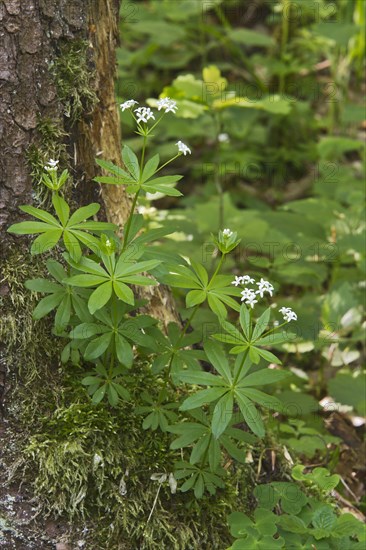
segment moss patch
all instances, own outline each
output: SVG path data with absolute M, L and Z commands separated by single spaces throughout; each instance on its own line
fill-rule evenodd
M 65 116 L 69 118 L 72 126 L 79 119 L 82 114 L 85 115 L 92 111 L 93 107 L 98 101 L 97 95 L 93 89 L 92 83 L 95 76 L 95 69 L 88 55 L 89 43 L 84 40 L 75 40 L 70 42 L 66 42 L 62 45 L 58 56 L 53 62 L 51 69 L 57 88 L 58 98 L 62 102 Z

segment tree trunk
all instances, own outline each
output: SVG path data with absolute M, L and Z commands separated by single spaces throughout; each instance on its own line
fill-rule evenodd
M 120 226 L 124 224 L 130 209 L 130 202 L 122 186 L 104 186 L 101 190 L 92 180 L 98 173 L 94 159 L 98 156 L 121 165 L 121 141 L 119 116 L 114 94 L 115 64 L 115 50 L 118 39 L 118 15 L 121 0 L 0 0 L 0 143 L 0 255 L 1 259 L 0 304 L 2 311 L 0 322 L 0 404 L 14 372 L 27 360 L 27 346 L 38 340 L 34 336 L 30 310 L 25 311 L 25 304 L 29 305 L 29 298 L 22 295 L 24 279 L 37 275 L 28 251 L 29 243 L 27 238 L 14 237 L 5 232 L 8 225 L 23 218 L 18 206 L 32 203 L 39 193 L 37 182 L 43 166 L 49 158 L 60 158 L 62 167 L 68 167 L 76 185 L 70 191 L 76 203 L 84 204 L 102 195 L 105 217 Z M 149 301 L 149 312 L 166 323 L 177 319 L 170 293 L 162 287 L 152 287 L 145 295 Z M 0 464 L 7 431 L 0 421 Z M 16 350 L 15 358 L 8 353 L 11 346 Z M 49 350 L 49 355 L 41 358 L 46 362 L 53 352 Z M 48 547 L 39 542 L 39 549 Z M 13 419 L 10 412 L 8 427 Z M 13 548 L 11 541 L 5 548 Z
M 0 60 L 0 77 L 2 96 L 0 107 L 0 134 L 3 145 L 0 161 L 0 245 L 3 250 L 11 239 L 5 233 L 6 227 L 21 216 L 17 206 L 31 202 L 32 186 L 30 152 L 38 147 L 41 151 L 41 160 L 46 151 L 45 145 L 40 142 L 40 130 L 43 121 L 51 120 L 58 129 L 59 150 L 62 151 L 62 139 L 66 143 L 68 154 L 67 162 L 74 172 L 78 185 L 78 198 L 84 203 L 95 195 L 97 187 L 92 181 L 97 173 L 95 157 L 101 157 L 121 165 L 121 141 L 119 115 L 115 99 L 114 84 L 116 69 L 115 50 L 118 39 L 118 17 L 120 0 L 28 0 L 25 4 L 19 0 L 4 0 L 0 7 L 0 19 L 3 30 L 1 39 Z M 103 185 L 101 191 L 107 218 L 120 226 L 124 225 L 130 209 L 130 201 L 122 186 Z M 151 287 L 140 290 L 140 296 L 149 300 L 149 312 L 165 323 L 178 320 L 170 294 L 164 287 Z M 85 70 L 73 84 L 73 75 L 68 72 L 67 55 L 80 53 L 80 63 Z

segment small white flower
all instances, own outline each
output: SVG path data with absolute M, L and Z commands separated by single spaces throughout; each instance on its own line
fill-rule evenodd
M 231 237 L 233 233 L 230 229 L 227 228 L 223 230 L 223 236 L 227 237 Z
M 261 278 L 260 282 L 256 283 L 259 288 L 256 292 L 257 295 L 258 293 L 262 299 L 264 294 L 266 292 L 268 292 L 271 297 L 274 289 L 274 288 L 272 284 L 262 278 Z
M 282 312 L 283 317 L 286 322 L 290 322 L 292 320 L 297 320 L 297 314 L 290 308 L 282 307 L 279 311 L 281 314 Z
M 110 247 L 111 245 L 111 241 L 108 239 L 106 239 L 105 243 L 106 247 Z
M 50 171 L 56 171 L 59 163 L 59 160 L 50 159 L 44 167 L 45 170 Z
M 256 294 L 253 290 L 249 288 L 245 288 L 241 293 L 242 296 L 241 301 L 248 300 L 254 300 L 256 296 Z
M 120 104 L 120 107 L 123 113 L 126 109 L 128 109 L 133 108 L 135 104 L 138 104 L 138 102 L 132 99 L 130 100 L 128 100 L 123 103 Z
M 141 107 L 134 110 L 136 114 L 138 123 L 142 122 L 146 123 L 151 117 L 155 121 L 155 117 L 152 110 L 148 107 Z
M 245 302 L 245 304 L 249 305 L 253 308 L 254 308 L 254 304 L 258 302 L 259 301 L 255 300 L 255 294 L 254 296 L 250 296 Z
M 251 284 L 255 283 L 255 279 L 254 279 L 247 275 L 245 275 L 242 277 L 243 283 L 247 284 L 249 283 L 253 283 Z
M 230 140 L 229 135 L 226 133 L 220 133 L 218 136 L 218 141 L 223 143 L 231 141 Z
M 178 141 L 176 144 L 178 147 L 178 151 L 184 154 L 184 157 L 188 151 L 189 154 L 191 154 L 191 150 L 189 149 L 187 145 L 185 145 L 182 141 Z
M 162 108 L 167 112 L 171 112 L 175 113 L 178 108 L 176 102 L 177 101 L 172 100 L 168 97 L 160 99 L 157 101 L 157 105 L 159 112 Z
M 233 283 L 230 283 L 236 286 L 236 287 L 243 283 L 244 281 L 243 282 L 243 277 L 241 276 L 235 276 L 235 280 L 231 282 Z

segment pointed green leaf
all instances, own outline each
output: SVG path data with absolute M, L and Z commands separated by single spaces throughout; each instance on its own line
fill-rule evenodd
M 255 406 L 247 397 L 243 395 L 237 390 L 235 394 L 241 412 L 243 416 L 245 421 L 254 434 L 261 438 L 265 436 L 265 430 L 263 422 L 260 413 Z
M 159 154 L 156 154 L 146 162 L 145 166 L 144 166 L 142 175 L 141 179 L 141 183 L 144 183 L 154 175 L 158 167 L 160 159 Z
M 41 222 L 27 221 L 17 223 L 10 226 L 7 230 L 8 232 L 21 235 L 30 234 L 43 233 L 50 230 L 54 228 L 54 226 L 47 223 Z
M 122 156 L 123 162 L 126 168 L 131 174 L 135 181 L 139 181 L 140 173 L 139 162 L 134 152 L 125 144 L 122 151 Z
M 112 282 L 108 281 L 98 287 L 91 295 L 88 302 L 88 308 L 91 314 L 93 314 L 99 309 L 103 307 L 109 300 L 112 294 Z M 92 276 L 87 276 L 90 277 Z
M 227 359 L 225 354 L 220 345 L 215 342 L 211 341 L 207 341 L 204 346 L 204 349 L 208 359 L 214 367 L 219 374 L 230 384 L 232 381 L 232 377 L 230 367 Z
M 105 352 L 109 345 L 111 341 L 112 335 L 111 333 L 106 333 L 99 336 L 91 341 L 86 348 L 84 354 L 85 359 L 89 361 L 101 356 Z
M 74 225 L 82 222 L 94 215 L 100 210 L 100 204 L 96 203 L 92 203 L 88 205 L 80 208 L 75 211 L 71 216 L 69 220 L 68 225 L 70 227 Z
M 118 298 L 124 302 L 125 302 L 131 305 L 134 305 L 134 295 L 132 290 L 125 284 L 119 281 L 113 281 L 113 289 Z
M 183 382 L 192 384 L 203 385 L 223 386 L 225 383 L 223 379 L 210 373 L 197 371 L 190 371 L 186 370 L 188 371 L 183 371 L 177 374 L 177 377 Z
M 97 404 L 102 401 L 106 392 L 107 386 L 105 383 L 104 385 L 99 388 L 93 395 L 92 400 L 93 404 Z
M 47 268 L 49 272 L 57 281 L 61 283 L 67 276 L 66 272 L 61 264 L 55 260 L 51 259 L 48 259 L 46 263 Z
M 264 312 L 258 319 L 255 325 L 252 335 L 252 341 L 257 340 L 263 332 L 267 329 L 269 320 L 270 318 L 271 309 L 267 308 Z
M 220 318 L 225 318 L 227 315 L 227 311 L 225 307 L 221 301 L 214 295 L 210 292 L 209 291 L 207 298 L 210 309 Z
M 230 422 L 233 414 L 233 397 L 231 392 L 227 392 L 216 404 L 213 412 L 212 421 L 212 432 L 215 438 L 218 439 L 222 433 L 223 433 Z
M 202 290 L 191 290 L 186 296 L 186 307 L 189 308 L 202 303 L 206 300 L 206 292 Z
M 57 219 L 52 215 L 46 211 L 44 210 L 27 205 L 23 206 L 20 206 L 19 209 L 24 212 L 29 214 L 42 221 L 54 226 L 59 227 L 60 227 L 60 225 Z
M 55 317 L 55 327 L 62 330 L 66 327 L 70 320 L 71 314 L 71 298 L 69 294 L 65 295 L 58 308 Z
M 250 341 L 251 337 L 251 319 L 250 314 L 245 304 L 242 304 L 240 308 L 240 324 L 247 341 Z
M 66 248 L 70 255 L 73 260 L 77 262 L 81 259 L 82 255 L 82 251 L 78 240 L 72 232 L 72 231 L 65 230 L 63 234 L 63 240 Z
M 52 202 L 58 217 L 60 220 L 62 225 L 65 227 L 69 218 L 70 209 L 68 205 L 64 199 L 59 195 L 57 193 L 53 193 L 52 198 Z
M 64 297 L 64 294 L 61 290 L 61 292 L 50 295 L 40 300 L 33 312 L 33 318 L 38 320 L 46 315 L 58 306 Z
M 211 388 L 209 389 L 201 390 L 186 399 L 179 408 L 182 411 L 184 411 L 196 408 L 208 403 L 212 402 L 221 397 L 223 393 L 227 392 L 226 388 Z
M 62 235 L 62 229 L 52 229 L 38 236 L 33 242 L 31 248 L 31 254 L 34 255 L 41 254 L 55 247 L 59 240 Z
M 279 358 L 267 350 L 256 348 L 257 351 L 259 355 L 265 359 L 267 361 L 271 363 L 279 364 L 283 364 L 282 363 Z
M 289 376 L 289 373 L 283 370 L 264 368 L 247 376 L 241 381 L 240 386 L 244 387 L 255 386 L 260 386 L 275 383 Z
M 124 365 L 129 368 L 133 365 L 133 353 L 131 345 L 118 333 L 115 336 L 115 345 L 117 357 L 120 363 Z
M 45 279 L 39 278 L 34 279 L 25 281 L 25 287 L 30 290 L 35 292 L 48 293 L 52 293 L 62 291 L 62 289 L 58 284 Z
M 86 274 L 77 275 L 67 278 L 65 281 L 67 284 L 78 287 L 90 287 L 99 285 L 106 282 L 107 277 L 103 277 L 98 275 Z
M 284 404 L 280 400 L 273 396 L 267 394 L 259 390 L 252 388 L 241 388 L 240 392 L 248 398 L 264 407 L 278 411 L 285 410 Z

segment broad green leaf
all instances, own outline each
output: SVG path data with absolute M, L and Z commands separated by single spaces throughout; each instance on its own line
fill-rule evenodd
M 70 255 L 73 260 L 77 262 L 81 259 L 82 255 L 82 251 L 78 240 L 72 232 L 72 231 L 65 230 L 63 234 L 63 240 L 66 248 Z
M 38 219 L 51 225 L 56 225 L 54 226 L 60 227 L 59 221 L 52 215 L 49 213 L 41 209 L 40 209 L 27 205 L 23 206 L 18 207 L 20 210 L 33 216 Z
M 74 328 L 70 333 L 70 337 L 74 339 L 87 339 L 98 334 L 103 331 L 102 329 L 102 325 L 95 323 L 82 323 Z
M 70 227 L 76 224 L 78 224 L 84 221 L 97 213 L 100 209 L 100 205 L 97 203 L 92 203 L 88 205 L 80 208 L 75 211 L 71 216 L 69 220 L 68 226 Z
M 55 293 L 40 300 L 33 312 L 33 318 L 38 320 L 45 316 L 59 305 L 62 300 L 64 296 L 64 292 L 60 291 L 59 293 Z
M 209 389 L 201 390 L 186 399 L 179 408 L 182 411 L 184 411 L 196 408 L 208 403 L 214 401 L 219 398 L 227 391 L 226 388 L 211 388 Z
M 97 404 L 102 401 L 106 392 L 107 386 L 105 383 L 104 385 L 99 388 L 93 395 L 92 400 L 93 404 Z
M 124 302 L 125 302 L 131 305 L 134 305 L 134 295 L 132 290 L 125 284 L 119 281 L 113 281 L 113 289 L 118 298 Z
M 289 373 L 283 370 L 264 368 L 247 376 L 240 382 L 240 386 L 244 387 L 255 386 L 260 386 L 275 383 L 289 376 Z
M 251 340 L 254 341 L 258 339 L 263 332 L 267 329 L 269 320 L 270 319 L 271 309 L 267 308 L 264 312 L 259 318 L 256 323 L 253 331 Z
M 25 281 L 25 287 L 30 290 L 35 292 L 50 293 L 58 292 L 61 290 L 58 284 L 48 280 L 40 278 Z
M 84 356 L 86 360 L 91 360 L 95 359 L 100 356 L 105 352 L 109 345 L 111 341 L 112 336 L 111 332 L 100 336 L 92 340 L 87 346 L 85 351 Z
M 55 327 L 59 329 L 64 329 L 70 320 L 71 312 L 71 297 L 67 293 L 62 300 L 57 310 L 55 317 Z
M 227 359 L 225 354 L 222 349 L 217 343 L 212 341 L 207 341 L 204 346 L 204 349 L 208 359 L 214 367 L 219 374 L 230 384 L 232 381 L 232 377 L 230 367 Z
M 224 381 L 220 377 L 216 376 L 211 373 L 196 371 L 190 371 L 186 370 L 177 374 L 178 378 L 183 382 L 192 384 L 203 385 L 224 386 Z
M 240 410 L 243 416 L 245 421 L 254 434 L 261 438 L 265 436 L 265 430 L 263 422 L 260 413 L 253 403 L 248 398 L 237 391 L 235 394 Z
M 193 464 L 197 463 L 203 456 L 206 452 L 210 443 L 210 435 L 206 435 L 199 439 L 199 440 L 193 448 L 190 458 L 190 463 Z
M 54 227 L 49 224 L 43 222 L 25 221 L 23 222 L 17 223 L 10 226 L 7 230 L 8 232 L 21 235 L 29 234 L 44 233 Z
M 275 397 L 267 394 L 259 390 L 252 388 L 241 388 L 241 393 L 252 400 L 264 407 L 278 411 L 282 411 L 284 408 L 282 403 Z
M 95 159 L 96 163 L 103 169 L 114 174 L 116 176 L 122 178 L 127 178 L 131 180 L 132 179 L 130 175 L 124 170 L 120 167 L 114 164 L 110 161 L 108 161 L 100 159 Z
M 68 205 L 64 199 L 59 195 L 57 193 L 53 193 L 52 198 L 52 202 L 58 217 L 60 220 L 63 226 L 66 226 L 67 222 L 69 218 L 70 209 Z
M 118 333 L 115 336 L 115 346 L 118 359 L 122 364 L 129 368 L 133 365 L 133 353 L 131 345 Z
M 202 290 L 192 290 L 187 294 L 186 299 L 186 307 L 189 308 L 202 303 L 206 300 L 206 292 Z
M 66 283 L 73 286 L 82 287 L 90 287 L 99 285 L 106 282 L 106 276 L 102 276 L 89 274 L 81 274 L 79 275 L 75 275 L 70 277 L 65 280 Z
M 156 154 L 146 162 L 145 166 L 144 166 L 142 175 L 141 179 L 141 183 L 144 183 L 154 175 L 158 167 L 160 159 L 159 154 Z
M 251 327 L 251 319 L 250 314 L 245 304 L 242 304 L 240 308 L 240 324 L 247 341 L 250 341 L 252 328 Z
M 31 254 L 34 255 L 41 254 L 55 247 L 59 241 L 62 235 L 62 229 L 52 229 L 45 232 L 38 236 L 33 242 L 31 248 Z
M 208 274 L 206 270 L 202 265 L 197 262 L 193 260 L 191 260 L 191 265 L 197 276 L 205 287 L 208 283 Z
M 60 263 L 55 260 L 51 259 L 48 259 L 46 263 L 47 268 L 50 273 L 57 281 L 61 283 L 67 276 L 67 275 L 63 267 Z
M 140 173 L 139 162 L 134 152 L 126 145 L 125 144 L 122 151 L 122 155 L 123 163 L 134 179 L 135 181 L 139 181 Z
M 210 292 L 207 297 L 208 303 L 211 310 L 220 318 L 225 318 L 227 315 L 227 311 L 225 307 L 219 298 Z
M 212 421 L 212 432 L 215 438 L 218 439 L 222 433 L 223 433 L 230 422 L 233 414 L 233 397 L 231 392 L 227 392 L 216 404 L 213 412 Z
M 98 287 L 91 295 L 88 302 L 88 308 L 91 314 L 93 314 L 99 309 L 103 307 L 109 300 L 112 294 L 112 282 L 108 281 Z
M 267 350 L 256 348 L 256 350 L 260 356 L 264 358 L 267 361 L 271 363 L 279 364 L 283 364 L 282 363 L 279 358 Z
M 126 259 L 124 257 L 120 257 L 116 265 L 115 272 L 115 276 L 119 278 L 151 270 L 158 266 L 161 262 L 158 260 L 149 260 L 136 263 L 126 262 Z

